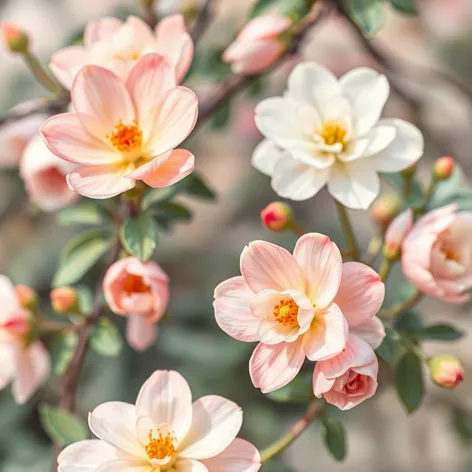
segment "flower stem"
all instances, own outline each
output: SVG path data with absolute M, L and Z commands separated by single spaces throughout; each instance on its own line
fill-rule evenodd
M 359 260 L 359 252 L 353 229 L 346 209 L 342 204 L 337 201 L 336 200 L 336 204 L 343 231 L 345 235 L 352 258 L 355 261 Z
M 300 225 L 295 222 L 291 225 L 290 229 L 299 237 L 304 236 L 302 235 L 306 234 L 304 230 Z
M 303 417 L 300 418 L 292 427 L 289 432 L 271 445 L 261 451 L 261 461 L 263 464 L 280 453 L 297 439 L 301 434 L 322 411 L 323 411 L 324 405 L 316 400 L 310 403 Z
M 23 54 L 24 59 L 27 65 L 34 76 L 45 88 L 49 90 L 57 96 L 63 96 L 66 92 L 63 88 L 57 81 L 50 77 L 46 70 L 44 69 L 35 55 L 28 51 Z
M 384 259 L 380 268 L 379 273 L 380 277 L 383 282 L 387 279 L 393 265 L 391 260 L 387 259 Z
M 418 303 L 420 302 L 424 295 L 421 291 L 416 290 L 407 300 L 399 304 L 395 304 L 390 308 L 385 310 L 381 310 L 379 314 L 382 319 L 394 319 L 397 315 L 414 307 Z

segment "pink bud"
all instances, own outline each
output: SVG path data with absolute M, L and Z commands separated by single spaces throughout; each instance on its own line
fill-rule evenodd
M 38 304 L 38 295 L 33 289 L 28 286 L 24 285 L 15 285 L 15 293 L 18 301 L 21 306 L 31 311 L 36 311 Z
M 378 225 L 384 228 L 393 220 L 398 213 L 400 209 L 401 202 L 398 196 L 394 194 L 390 194 L 388 195 L 381 195 L 373 204 L 370 211 L 373 219 Z
M 283 202 L 278 201 L 271 203 L 261 211 L 261 220 L 263 225 L 267 228 L 272 231 L 277 232 L 283 231 L 292 227 L 294 222 L 293 218 L 293 214 L 291 206 Z
M 395 218 L 388 227 L 385 235 L 384 252 L 385 257 L 390 260 L 397 258 L 400 254 L 401 247 L 407 235 L 413 227 L 413 213 L 411 209 L 407 209 Z
M 432 380 L 439 386 L 450 389 L 455 388 L 464 380 L 464 372 L 463 367 L 459 360 L 455 356 L 447 354 L 441 354 L 443 355 L 434 356 L 429 363 L 429 369 Z
M 0 25 L 2 32 L 4 41 L 7 46 L 11 52 L 20 53 L 26 53 L 29 48 L 29 38 L 27 34 L 23 31 L 14 23 L 5 22 Z
M 445 157 L 438 158 L 435 163 L 434 170 L 434 177 L 438 180 L 444 180 L 449 178 L 454 170 L 455 165 L 455 161 L 452 157 L 448 156 L 443 156 Z
M 66 286 L 64 287 L 60 287 L 52 290 L 50 294 L 51 302 L 52 306 L 57 313 L 78 312 L 78 298 L 77 291 L 71 287 Z

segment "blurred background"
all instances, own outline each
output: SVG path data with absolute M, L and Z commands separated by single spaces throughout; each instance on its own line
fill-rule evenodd
M 155 258 L 170 276 L 172 300 L 156 346 L 142 355 L 125 346 L 118 357 L 102 357 L 91 351 L 82 376 L 78 409 L 83 416 L 101 402 L 116 400 L 133 402 L 141 385 L 156 368 L 177 369 L 188 379 L 195 398 L 210 392 L 229 397 L 244 407 L 243 435 L 261 449 L 282 435 L 304 410 L 304 406 L 275 402 L 253 388 L 248 375 L 248 361 L 254 346 L 233 340 L 218 329 L 213 316 L 212 291 L 220 281 L 239 274 L 239 255 L 247 242 L 263 238 L 292 249 L 297 238 L 289 234 L 274 234 L 261 227 L 258 212 L 277 197 L 271 189 L 269 179 L 250 167 L 251 152 L 261 138 L 253 122 L 253 108 L 262 98 L 282 92 L 289 69 L 302 57 L 317 60 L 339 75 L 359 65 L 380 68 L 342 19 L 333 15 L 312 31 L 299 56 L 232 102 L 190 139 L 187 146 L 195 155 L 198 169 L 218 195 L 216 203 L 186 200 L 193 213 L 193 222 L 178 225 L 171 234 L 161 233 Z M 472 348 L 468 337 L 454 344 L 427 343 L 426 353 L 453 352 L 465 363 L 466 381 L 455 391 L 443 391 L 427 382 L 428 393 L 422 408 L 408 418 L 396 396 L 385 367 L 377 396 L 353 410 L 342 414 L 348 437 L 348 458 L 341 464 L 335 462 L 321 444 L 317 422 L 292 446 L 262 470 L 269 472 L 352 471 L 466 471 L 472 467 L 472 385 Z M 471 148 L 472 101 L 438 71 L 443 71 L 472 88 L 472 0 L 423 0 L 419 2 L 420 16 L 412 18 L 389 11 L 385 26 L 373 42 L 394 61 L 398 72 L 395 79 L 414 100 L 413 106 L 392 92 L 385 114 L 414 121 L 426 134 L 426 154 L 420 163 L 419 176 L 429 180 L 432 160 L 446 153 L 455 157 L 461 164 L 465 178 L 472 175 Z M 31 285 L 43 296 L 44 312 L 50 311 L 47 298 L 61 248 L 77 230 L 59 226 L 54 215 L 41 213 L 29 203 L 16 169 L 0 171 L 0 272 L 9 275 L 15 283 Z M 35 50 L 46 64 L 53 52 L 77 38 L 88 21 L 107 14 L 125 17 L 132 12 L 139 13 L 134 0 L 1 0 L 0 20 L 14 21 L 30 33 Z M 57 379 L 53 379 L 27 406 L 19 407 L 13 403 L 9 387 L 0 393 L 0 471 L 5 472 L 46 472 L 51 468 L 51 444 L 39 425 L 37 403 L 57 401 Z M 244 23 L 250 0 L 219 0 L 216 19 L 200 42 L 195 66 L 189 82 L 204 102 L 227 69 L 214 66 L 214 61 Z M 3 113 L 19 102 L 43 96 L 44 92 L 28 73 L 20 59 L 1 50 L 0 107 Z M 332 198 L 324 191 L 314 199 L 293 205 L 302 228 L 327 234 L 340 245 L 344 245 Z M 453 307 L 428 300 L 419 305 L 425 321 L 449 321 L 470 332 L 472 328 L 470 306 Z M 364 250 L 376 230 L 367 212 L 351 212 L 358 236 Z M 409 288 L 397 272 L 390 280 L 387 305 L 399 299 Z M 160 0 L 160 14 L 165 15 L 188 5 L 178 0 Z M 99 266 L 84 282 L 92 287 L 100 272 Z M 113 318 L 123 331 L 123 319 Z M 307 366 L 309 376 L 313 366 Z

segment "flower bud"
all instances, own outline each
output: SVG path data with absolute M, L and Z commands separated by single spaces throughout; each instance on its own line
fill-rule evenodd
M 71 287 L 66 286 L 64 287 L 60 287 L 52 290 L 50 294 L 51 302 L 53 309 L 58 313 L 78 312 L 78 295 L 76 290 Z
M 395 218 L 390 224 L 387 229 L 385 236 L 384 248 L 383 252 L 384 256 L 387 260 L 394 260 L 399 257 L 402 245 L 407 235 L 413 227 L 414 220 L 413 217 L 413 213 L 411 209 L 407 209 Z
M 283 231 L 290 228 L 294 226 L 293 212 L 291 206 L 283 202 L 276 201 L 271 203 L 261 211 L 261 220 L 263 225 L 267 228 L 272 231 L 277 232 Z
M 33 289 L 28 286 L 24 285 L 15 285 L 15 293 L 19 303 L 22 307 L 33 312 L 37 311 L 39 300 L 37 293 Z
M 399 197 L 395 194 L 388 194 L 386 195 L 381 195 L 373 204 L 370 211 L 373 219 L 377 224 L 383 228 L 387 227 L 389 223 L 393 220 L 398 213 L 401 207 L 401 201 Z
M 11 52 L 18 53 L 24 53 L 28 52 L 29 48 L 29 39 L 28 35 L 17 26 L 13 23 L 4 22 L 1 26 L 4 42 Z
M 455 356 L 448 354 L 441 354 L 443 355 L 434 356 L 429 362 L 429 370 L 431 378 L 438 386 L 451 389 L 456 387 L 464 380 L 464 374 L 463 367 L 459 360 Z
M 449 178 L 454 170 L 455 166 L 455 161 L 452 157 L 448 156 L 443 156 L 445 157 L 438 158 L 435 163 L 434 170 L 434 176 L 436 180 L 445 180 Z

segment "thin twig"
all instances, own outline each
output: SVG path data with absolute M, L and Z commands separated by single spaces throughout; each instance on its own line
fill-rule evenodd
M 214 0 L 205 0 L 205 2 L 201 8 L 199 13 L 195 21 L 191 34 L 193 40 L 195 45 L 199 42 L 205 31 L 208 25 L 212 19 L 215 6 L 214 4 Z
M 157 0 L 139 0 L 143 11 L 144 18 L 148 25 L 153 29 L 157 24 L 159 20 L 156 12 L 157 10 Z
M 336 199 L 336 205 L 341 223 L 342 229 L 348 244 L 349 250 L 353 260 L 358 262 L 359 258 L 359 251 L 358 246 L 353 229 L 349 216 L 345 207 L 340 203 Z
M 383 309 L 379 312 L 379 317 L 382 319 L 389 320 L 393 319 L 402 312 L 407 311 L 415 306 L 421 301 L 424 295 L 421 291 L 416 290 L 407 300 L 401 303 L 393 305 L 391 308 Z

